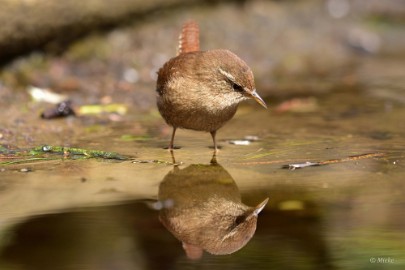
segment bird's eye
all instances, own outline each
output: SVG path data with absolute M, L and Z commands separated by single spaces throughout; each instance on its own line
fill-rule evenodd
M 246 216 L 242 215 L 238 216 L 235 220 L 235 226 L 237 226 L 242 223 L 246 220 Z
M 239 92 L 244 92 L 244 88 L 240 85 L 236 83 L 235 82 L 235 77 L 231 75 L 231 74 L 220 68 L 219 67 L 219 72 L 226 78 L 226 82 L 227 80 L 231 85 L 234 91 Z
M 232 82 L 232 87 L 234 91 L 239 92 L 243 92 L 244 90 L 242 86 L 238 84 Z

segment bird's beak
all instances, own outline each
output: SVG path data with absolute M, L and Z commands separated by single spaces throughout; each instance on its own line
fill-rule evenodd
M 259 103 L 262 106 L 267 109 L 267 106 L 263 99 L 259 96 L 255 88 L 253 91 L 247 91 L 248 95 L 249 96 Z
M 265 200 L 255 207 L 255 209 L 253 213 L 257 216 L 264 208 L 266 205 L 269 199 L 270 198 L 266 198 Z

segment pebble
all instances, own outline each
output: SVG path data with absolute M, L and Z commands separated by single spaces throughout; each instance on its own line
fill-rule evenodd
M 23 168 L 19 170 L 21 171 L 19 172 L 26 172 L 24 173 L 28 172 L 32 172 L 32 169 L 30 168 Z

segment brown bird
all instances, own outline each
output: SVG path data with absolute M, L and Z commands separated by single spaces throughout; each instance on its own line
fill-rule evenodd
M 157 87 L 157 105 L 160 113 L 167 123 L 174 128 L 169 146 L 170 151 L 174 148 L 174 140 L 176 129 L 181 128 L 210 132 L 213 140 L 215 152 L 217 151 L 216 134 L 217 130 L 233 117 L 240 102 L 247 99 L 252 98 L 267 109 L 266 104 L 256 92 L 253 73 L 247 64 L 236 55 L 228 50 L 222 49 L 199 51 L 199 27 L 195 22 L 191 21 L 184 24 L 179 40 L 178 55 L 166 62 L 158 72 Z
M 200 259 L 204 250 L 212 254 L 230 254 L 244 247 L 252 238 L 256 229 L 259 214 L 268 202 L 268 197 L 255 207 L 246 206 L 241 200 L 241 194 L 232 176 L 219 164 L 193 164 L 183 169 L 176 167 L 167 174 L 159 186 L 158 198 L 163 206 L 158 217 L 165 227 L 180 241 L 188 257 L 194 259 Z

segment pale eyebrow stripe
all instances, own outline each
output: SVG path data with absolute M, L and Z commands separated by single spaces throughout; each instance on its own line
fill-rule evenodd
M 234 76 L 220 68 L 219 67 L 219 72 L 229 79 L 230 80 L 234 82 L 235 82 L 235 80 Z

